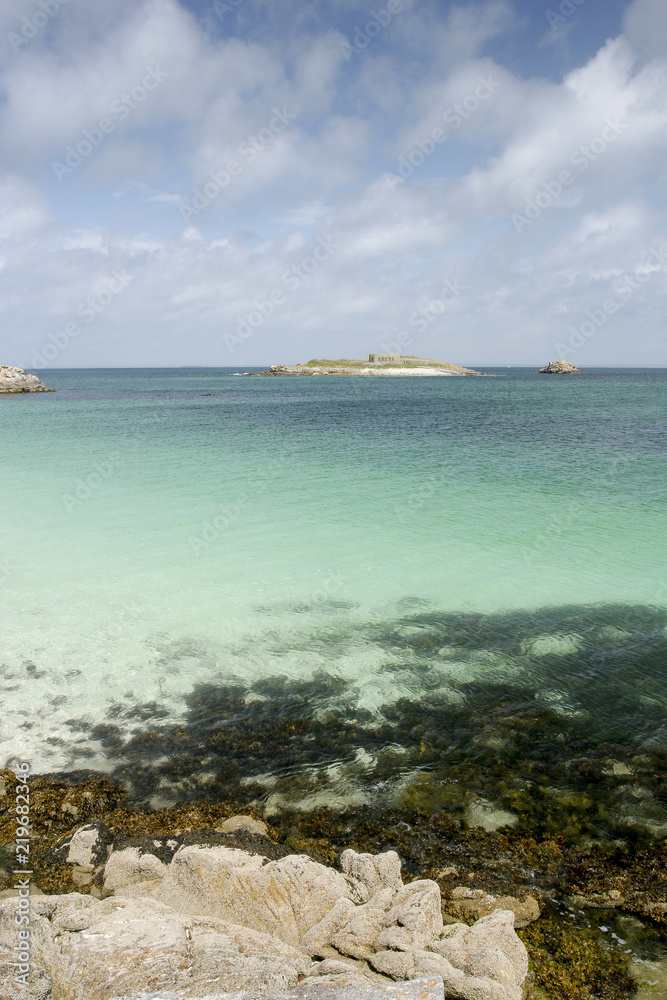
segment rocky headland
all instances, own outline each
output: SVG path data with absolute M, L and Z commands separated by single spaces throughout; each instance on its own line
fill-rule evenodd
M 292 366 L 280 364 L 273 365 L 267 370 L 256 374 L 268 376 L 481 376 L 482 372 L 460 366 L 438 361 L 411 356 L 397 356 L 397 359 L 389 363 L 381 363 L 354 359 L 332 360 L 315 359 L 303 364 Z
M 581 374 L 579 369 L 569 362 L 561 360 L 562 361 L 551 361 L 544 367 L 540 371 L 541 374 Z
M 53 392 L 54 390 L 45 386 L 34 374 L 25 373 L 23 369 L 15 367 L 0 365 L 0 394 L 32 393 L 33 392 Z

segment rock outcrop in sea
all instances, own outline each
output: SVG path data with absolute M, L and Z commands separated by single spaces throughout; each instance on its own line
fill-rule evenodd
M 544 368 L 540 369 L 540 373 L 553 374 L 581 374 L 579 369 L 569 362 L 562 360 L 558 361 L 550 361 Z
M 16 940 L 16 898 L 0 900 L 0 969 L 8 1000 L 129 1000 L 137 996 L 180 998 L 229 996 L 319 1000 L 354 995 L 368 1000 L 419 997 L 436 1000 L 452 995 L 468 1000 L 520 1000 L 529 965 L 526 949 L 514 930 L 514 912 L 500 908 L 472 923 L 444 923 L 438 883 L 424 878 L 404 884 L 399 856 L 394 850 L 375 855 L 344 850 L 337 870 L 300 853 L 275 857 L 275 845 L 258 831 L 246 829 L 248 850 L 213 842 L 184 844 L 164 836 L 111 847 L 102 823 L 79 828 L 60 847 L 69 864 L 100 873 L 98 896 L 75 893 L 31 897 L 31 968 L 27 987 L 16 984 L 12 964 Z
M 34 374 L 25 373 L 23 369 L 15 367 L 0 365 L 0 394 L 5 394 L 39 392 L 53 392 L 54 390 L 45 386 Z

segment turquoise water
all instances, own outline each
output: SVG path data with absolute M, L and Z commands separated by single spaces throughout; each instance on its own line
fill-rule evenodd
M 3 475 L 0 573 L 3 678 L 0 760 L 30 759 L 36 769 L 117 768 L 153 804 L 218 788 L 226 774 L 210 743 L 220 727 L 241 719 L 246 732 L 290 716 L 298 692 L 300 718 L 351 726 L 345 746 L 326 737 L 283 757 L 239 751 L 234 779 L 276 808 L 287 801 L 344 803 L 397 794 L 413 778 L 447 783 L 442 762 L 455 744 L 459 762 L 476 757 L 471 705 L 486 719 L 502 698 L 543 711 L 601 743 L 616 741 L 606 758 L 662 754 L 666 750 L 667 462 L 667 370 L 593 370 L 578 378 L 541 377 L 528 370 L 501 370 L 486 378 L 242 378 L 227 369 L 53 371 L 42 377 L 57 393 L 0 398 Z M 148 751 L 141 735 L 179 727 L 198 733 L 175 774 L 171 742 Z M 665 787 L 653 783 L 637 809 L 656 830 L 667 821 Z M 416 764 L 414 728 L 402 732 L 414 712 L 432 720 L 426 757 Z M 507 795 L 500 804 L 488 790 L 467 807 L 469 816 L 513 814 Z M 445 740 L 443 718 L 458 723 Z M 495 746 L 486 728 L 482 745 Z

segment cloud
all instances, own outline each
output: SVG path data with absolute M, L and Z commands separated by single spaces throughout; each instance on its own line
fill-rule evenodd
M 667 8 L 661 0 L 634 0 L 626 10 L 624 21 L 624 33 L 631 45 L 644 57 L 659 59 L 664 62 L 667 57 Z
M 344 43 L 362 17 L 354 2 L 276 6 L 245 0 L 231 17 L 201 16 L 183 0 L 100 0 L 99 6 L 72 0 L 18 53 L 7 46 L 0 69 L 5 99 L 0 105 L 3 172 L 0 188 L 0 307 L 10 361 L 24 365 L 76 315 L 82 302 L 103 292 L 115 271 L 133 276 L 54 361 L 62 365 L 260 364 L 319 355 L 358 355 L 397 341 L 413 352 L 471 364 L 546 361 L 564 328 L 592 309 L 622 275 L 633 275 L 665 231 L 664 150 L 667 119 L 666 63 L 652 41 L 660 31 L 662 4 L 636 0 L 627 9 L 623 35 L 611 38 L 559 77 L 538 75 L 502 53 L 525 36 L 525 21 L 506 0 L 442 5 L 428 1 L 407 3 L 365 50 L 346 58 Z M 582 363 L 666 363 L 657 335 L 665 292 L 665 272 L 657 262 L 651 279 L 582 351 Z M 107 116 L 115 127 L 59 179 L 51 167 Z M 8 32 L 21 23 L 27 6 L 7 0 L 0 23 Z M 159 83 L 139 101 L 131 97 L 151 67 L 160 73 Z M 129 112 L 121 118 L 112 108 L 118 100 Z M 545 32 L 542 11 L 534 48 Z M 246 328 L 250 314 L 262 320 Z

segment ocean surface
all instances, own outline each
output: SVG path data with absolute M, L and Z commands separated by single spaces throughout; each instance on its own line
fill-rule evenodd
M 29 760 L 36 772 L 93 768 L 115 772 L 138 800 L 155 805 L 230 792 L 267 807 L 416 802 L 492 829 L 506 823 L 596 838 L 630 828 L 667 833 L 667 370 L 588 370 L 580 377 L 539 376 L 533 369 L 487 369 L 488 378 L 242 378 L 231 369 L 51 370 L 40 375 L 57 393 L 0 397 L 0 453 L 3 467 L 0 537 L 1 674 L 0 763 Z

